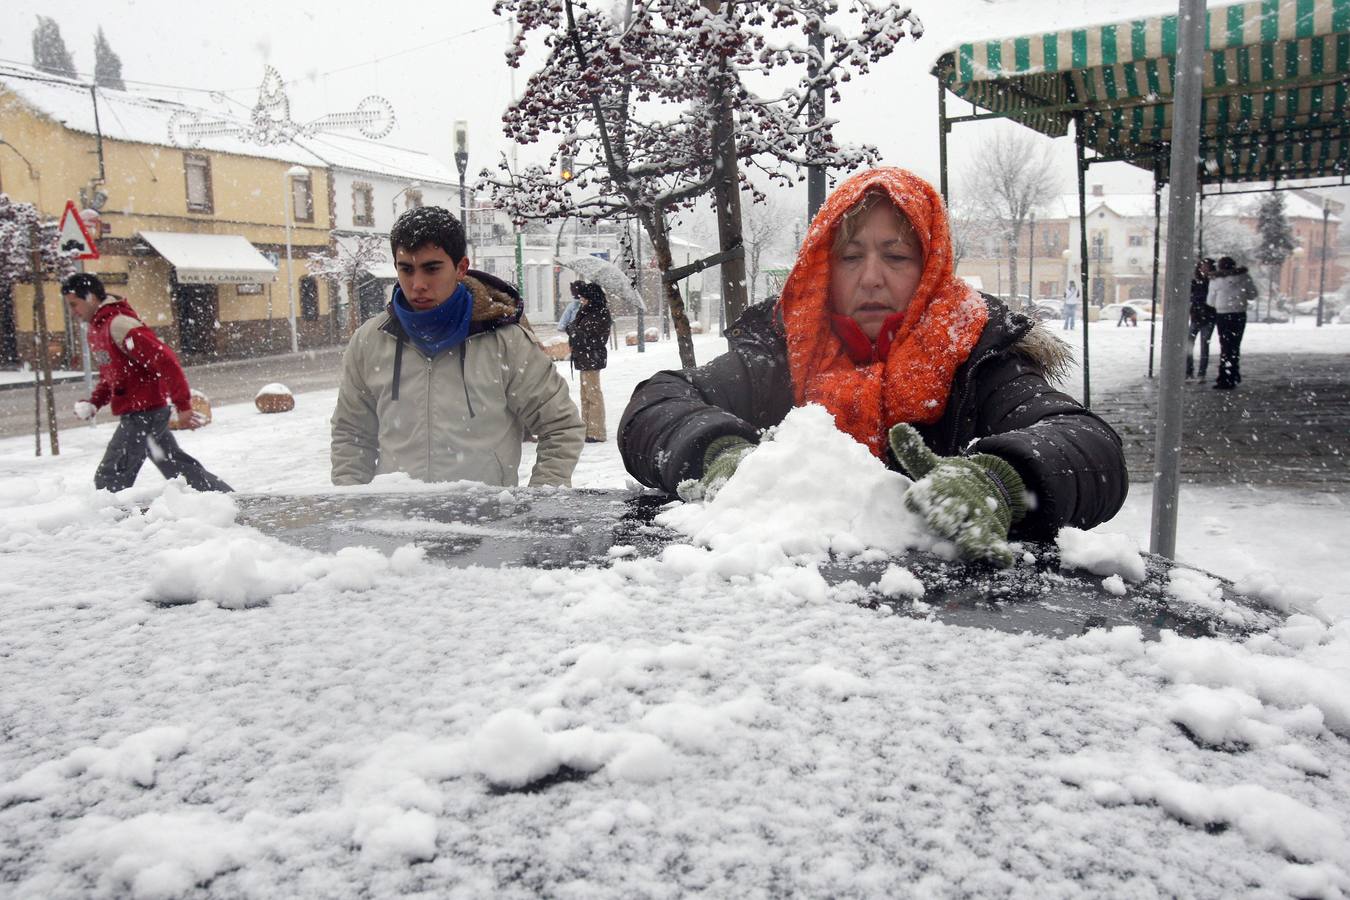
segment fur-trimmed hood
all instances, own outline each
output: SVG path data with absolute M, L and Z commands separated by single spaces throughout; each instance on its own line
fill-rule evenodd
M 990 313 L 988 322 L 979 342 L 971 355 L 971 359 L 977 359 L 987 353 L 1010 349 L 1026 359 L 1051 383 L 1062 382 L 1072 370 L 1074 355 L 1071 347 L 1042 323 L 1010 309 L 998 299 L 986 294 L 982 294 Z

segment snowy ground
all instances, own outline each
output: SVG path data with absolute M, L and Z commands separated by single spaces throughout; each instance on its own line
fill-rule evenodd
M 849 490 L 884 503 L 900 478 L 860 462 L 857 483 L 839 487 L 829 454 L 848 450 L 801 415 L 778 444 L 750 458 L 739 503 L 731 485 L 712 506 L 674 510 L 669 523 L 703 537 L 656 558 L 579 571 L 439 569 L 411 545 L 389 557 L 354 549 L 327 556 L 290 547 L 236 523 L 233 500 L 167 487 L 151 467 L 118 499 L 92 491 L 89 480 L 112 426 L 64 430 L 60 458 L 33 458 L 31 439 L 0 440 L 0 886 L 17 897 L 138 896 L 283 896 L 552 894 L 562 896 L 713 894 L 1335 896 L 1350 894 L 1350 627 L 1295 614 L 1281 630 L 1240 643 L 1172 638 L 1150 644 L 1129 628 L 1060 641 L 957 628 L 870 612 L 818 575 L 821 551 L 922 545 L 926 539 L 905 515 L 850 518 L 838 501 Z M 1348 612 L 1339 547 L 1319 535 L 1343 533 L 1343 508 L 1332 495 L 1189 488 L 1182 493 L 1181 561 L 1233 577 L 1277 604 L 1321 598 L 1326 621 Z M 247 405 L 217 408 L 212 426 L 181 438 L 210 468 L 245 493 L 326 490 L 329 392 L 298 394 L 295 413 L 264 417 Z M 1123 387 L 1142 376 L 1149 330 L 1094 329 L 1093 390 Z M 604 377 L 612 433 L 633 383 L 676 359 L 670 343 L 619 352 Z M 1246 348 L 1347 352 L 1350 328 L 1252 326 Z M 628 482 L 613 443 L 586 446 L 575 484 L 622 489 Z M 1106 547 L 1114 532 L 1145 543 L 1150 499 L 1136 484 L 1123 515 L 1085 539 Z M 755 532 L 741 518 L 749 496 L 780 484 L 782 516 Z M 1110 553 L 1128 593 L 1130 548 Z M 1178 579 L 1178 594 L 1205 588 L 1199 575 Z M 721 341 L 701 338 L 700 360 L 713 356 Z M 916 590 L 897 567 L 894 590 Z

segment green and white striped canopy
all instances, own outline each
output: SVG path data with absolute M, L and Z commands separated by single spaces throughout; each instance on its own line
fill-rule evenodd
M 1204 181 L 1263 181 L 1346 175 L 1350 166 L 1350 0 L 1257 0 L 1208 11 L 1204 60 L 1201 145 Z M 1171 15 L 1043 34 L 963 44 L 940 57 L 933 71 L 948 90 L 989 112 L 1016 120 L 1047 135 L 1063 136 L 1076 115 L 1082 114 L 1085 144 L 1106 159 L 1119 159 L 1166 174 L 1171 139 L 1173 90 L 1178 39 L 1177 16 Z

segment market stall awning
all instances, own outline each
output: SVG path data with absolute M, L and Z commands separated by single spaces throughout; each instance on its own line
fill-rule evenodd
M 1255 0 L 1207 11 L 1200 146 L 1203 182 L 1264 181 L 1347 175 L 1350 164 L 1350 0 Z M 1125 161 L 1165 174 L 1170 151 L 1173 90 L 1177 50 L 1177 16 L 1169 15 L 1047 33 L 962 44 L 940 57 L 933 72 L 950 91 L 994 115 L 1010 118 L 1050 136 L 1063 136 L 1076 116 L 1082 116 L 1084 143 L 1104 159 Z
M 178 283 L 210 284 L 223 283 L 254 283 L 274 280 L 279 269 L 242 236 L 143 231 L 138 234 L 158 253 L 174 266 Z

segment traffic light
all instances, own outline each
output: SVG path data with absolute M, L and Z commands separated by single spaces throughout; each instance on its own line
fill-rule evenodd
M 562 153 L 559 158 L 559 173 L 562 181 L 567 182 L 574 178 L 573 157 L 571 153 Z

